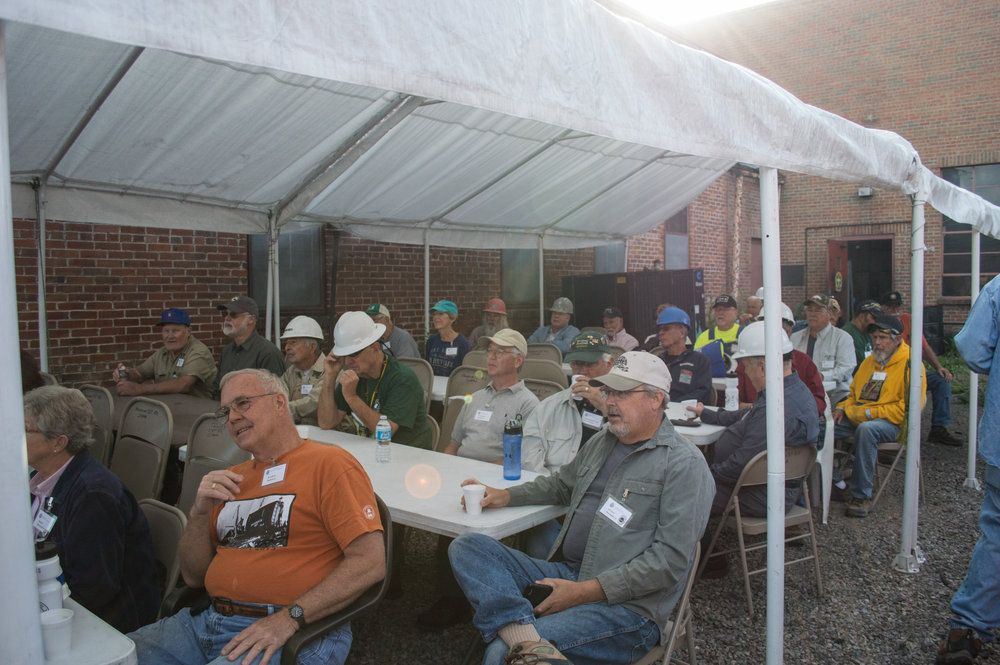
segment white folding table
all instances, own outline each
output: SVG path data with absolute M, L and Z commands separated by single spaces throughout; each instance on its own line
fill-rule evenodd
M 45 665 L 136 665 L 137 660 L 134 642 L 69 597 L 64 602 L 64 607 L 73 610 L 71 643 L 69 653 L 62 657 L 44 660 Z

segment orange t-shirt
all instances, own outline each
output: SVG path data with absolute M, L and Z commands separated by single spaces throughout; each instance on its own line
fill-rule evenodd
M 343 550 L 358 536 L 381 529 L 381 523 L 370 479 L 354 457 L 342 449 L 306 440 L 302 445 L 276 459 L 274 464 L 252 460 L 231 468 L 244 477 L 238 498 L 214 508 L 212 523 L 216 526 L 211 536 L 217 551 L 207 570 L 205 581 L 209 595 L 244 602 L 286 605 L 326 577 L 343 560 Z

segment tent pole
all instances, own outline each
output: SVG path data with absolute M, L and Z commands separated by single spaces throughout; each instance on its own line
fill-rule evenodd
M 977 454 L 979 375 L 975 372 L 970 371 L 969 394 L 969 412 L 968 435 L 969 439 L 967 463 L 967 476 L 963 484 L 967 488 L 981 491 L 981 486 L 976 476 L 976 458 Z M 979 232 L 973 229 L 972 233 L 971 260 L 971 297 L 970 308 L 979 296 L 981 275 L 980 254 L 981 236 Z
M 430 330 L 430 257 L 429 229 L 425 229 L 424 232 L 424 323 L 424 333 L 423 337 L 425 341 Z
M 538 239 L 538 253 L 539 291 L 539 326 L 545 326 L 545 306 L 544 277 L 544 234 L 539 234 Z
M 920 175 L 918 191 L 912 197 L 911 260 L 911 303 L 910 358 L 910 377 L 908 407 L 907 447 L 900 550 L 893 562 L 893 567 L 900 572 L 917 573 L 924 558 L 917 542 L 921 424 L 922 384 L 920 379 L 923 370 L 922 355 L 924 280 L 924 261 L 925 205 L 927 197 L 927 184 L 924 177 Z
M 39 360 L 42 371 L 49 372 L 49 356 L 47 322 L 46 264 L 46 214 L 45 210 L 47 190 L 47 179 L 36 179 L 33 184 L 36 196 L 37 246 L 38 255 L 37 262 L 37 288 L 38 326 L 39 348 Z
M 764 299 L 765 331 L 767 466 L 767 583 L 766 606 L 766 665 L 780 665 L 783 661 L 784 591 L 785 484 L 783 363 L 780 337 L 781 325 L 780 298 L 769 297 Z M 780 270 L 779 193 L 777 169 L 760 167 L 760 195 L 764 291 L 773 295 L 781 293 Z
M 7 434 L 2 440 L 5 463 L 0 466 L 0 500 L 6 520 L 5 537 L 0 540 L 0 587 L 3 591 L 5 601 L 0 609 L 0 642 L 5 662 L 42 665 L 43 654 L 36 579 L 34 572 L 33 530 L 31 525 L 23 412 L 19 372 L 8 371 L 0 375 L 0 412 Z M 10 179 L 10 146 L 8 130 L 7 77 L 5 43 L 6 23 L 0 21 L 0 217 L 0 301 L 6 304 L 0 320 L 0 359 L 5 358 L 4 367 L 19 367 L 17 304 L 13 248 L 12 207 Z
M 281 310 L 280 287 L 280 263 L 279 244 L 280 228 L 275 225 L 274 229 L 273 246 L 273 308 L 274 312 L 273 321 L 273 342 L 280 347 L 280 320 Z

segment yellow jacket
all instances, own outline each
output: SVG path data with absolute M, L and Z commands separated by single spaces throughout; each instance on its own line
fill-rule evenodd
M 910 347 L 902 341 L 896 351 L 884 365 L 877 364 L 873 355 L 866 358 L 859 367 L 852 381 L 849 396 L 836 406 L 845 410 L 846 417 L 855 425 L 874 419 L 884 419 L 898 426 L 902 426 L 905 417 L 908 388 L 904 380 L 908 373 Z M 926 375 L 921 365 L 921 410 L 926 402 Z

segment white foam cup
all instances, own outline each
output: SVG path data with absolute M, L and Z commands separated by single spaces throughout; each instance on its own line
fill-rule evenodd
M 41 619 L 44 652 L 46 659 L 53 659 L 65 656 L 69 653 L 71 644 L 73 610 L 65 608 L 41 612 Z
M 572 374 L 570 381 L 571 388 L 576 383 L 579 378 L 583 377 L 583 375 L 577 374 Z M 583 399 L 579 394 L 573 394 L 573 399 L 579 401 Z
M 467 513 L 471 515 L 479 515 L 482 511 L 481 500 L 485 497 L 486 486 L 479 484 L 470 484 L 462 487 L 465 503 Z

